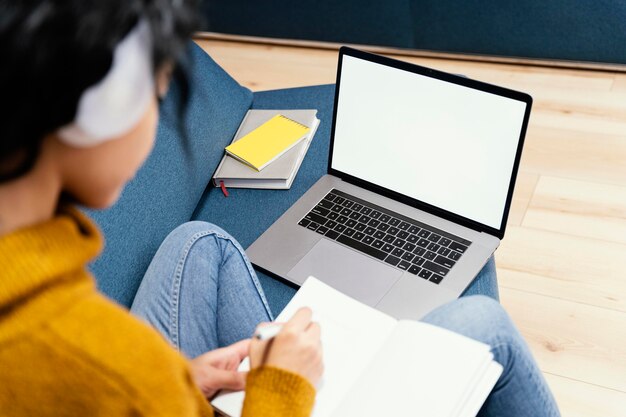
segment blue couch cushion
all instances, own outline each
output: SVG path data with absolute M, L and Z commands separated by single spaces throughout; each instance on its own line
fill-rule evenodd
M 252 103 L 252 93 L 240 85 L 218 66 L 204 51 L 194 44 L 189 44 L 189 71 L 190 95 L 184 121 L 187 132 L 187 152 L 184 147 L 180 128 L 178 106 L 181 92 L 174 83 L 162 105 L 160 121 L 154 150 L 133 181 L 128 184 L 120 199 L 113 208 L 103 211 L 87 211 L 104 232 L 106 243 L 104 252 L 91 267 L 101 290 L 111 298 L 127 306 L 131 304 L 142 277 L 154 254 L 163 240 L 174 228 L 190 219 L 223 153 L 223 149 L 231 140 L 242 119 Z
M 321 122 L 296 178 L 290 190 L 266 190 L 230 189 L 230 197 L 226 197 L 220 192 L 207 192 L 203 197 L 194 216 L 194 220 L 202 220 L 211 222 L 223 228 L 238 240 L 245 249 L 252 243 L 305 192 L 322 176 L 326 173 L 327 165 L 334 96 L 334 85 L 319 86 L 261 92 L 255 93 L 252 107 L 256 109 L 318 109 L 318 117 Z M 279 313 L 296 291 L 292 288 L 259 272 L 258 274 L 273 312 Z

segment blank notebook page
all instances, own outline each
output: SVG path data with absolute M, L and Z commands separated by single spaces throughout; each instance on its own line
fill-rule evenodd
M 459 402 L 466 398 L 473 381 L 479 383 L 491 363 L 492 356 L 487 345 L 465 338 L 461 339 L 457 334 L 425 323 L 406 321 L 400 321 L 372 362 L 361 376 L 335 412 L 334 416 L 345 416 L 352 415 L 362 417 L 397 416 L 411 415 L 429 417 L 445 417 L 458 416 L 461 406 Z
M 335 415 L 334 411 L 355 382 L 363 372 L 396 325 L 396 320 L 337 291 L 313 277 L 309 277 L 294 297 L 277 318 L 277 322 L 285 322 L 301 307 L 307 306 L 313 309 L 313 320 L 320 323 L 324 365 L 324 375 L 319 385 L 312 417 L 329 417 Z M 212 404 L 229 415 L 235 417 L 240 415 L 244 396 L 242 392 L 224 395 L 213 400 Z M 243 367 L 247 368 L 248 364 L 247 359 Z

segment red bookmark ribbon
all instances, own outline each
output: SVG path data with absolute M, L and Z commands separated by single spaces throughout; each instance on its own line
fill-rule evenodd
M 220 187 L 225 197 L 228 197 L 229 195 L 228 191 L 225 185 L 223 180 L 221 180 L 220 183 Z

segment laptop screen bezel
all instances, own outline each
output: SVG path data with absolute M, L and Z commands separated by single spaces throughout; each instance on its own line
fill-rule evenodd
M 460 76 L 374 54 L 369 53 L 344 46 L 340 48 L 339 53 L 330 141 L 330 145 L 327 172 L 347 182 L 424 211 L 480 232 L 484 232 L 502 239 L 504 235 L 508 218 L 526 134 L 532 105 L 532 97 L 527 94 Z M 363 180 L 333 168 L 332 165 L 337 117 L 337 110 L 341 85 L 341 75 L 343 58 L 345 55 L 421 75 L 515 100 L 525 103 L 526 107 L 510 178 L 506 201 L 500 227 L 496 229 L 492 227 L 440 208 L 373 183 Z

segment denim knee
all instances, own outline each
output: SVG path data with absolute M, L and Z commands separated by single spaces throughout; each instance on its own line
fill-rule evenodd
M 202 235 L 215 234 L 230 239 L 234 239 L 228 233 L 218 226 L 208 222 L 202 221 L 191 221 L 182 224 L 175 228 L 166 238 L 163 243 L 164 244 L 175 242 L 177 243 L 184 242 L 191 240 L 198 235 Z
M 458 299 L 459 305 L 459 310 L 462 312 L 467 312 L 469 316 L 477 316 L 486 319 L 491 318 L 494 322 L 503 323 L 511 323 L 508 315 L 500 303 L 492 298 L 485 295 L 478 294 Z
M 460 298 L 433 311 L 424 317 L 423 321 L 445 328 L 490 345 L 505 343 L 505 339 L 516 335 L 516 331 L 508 315 L 499 303 L 492 298 L 482 295 L 474 295 Z
M 505 367 L 505 375 L 512 364 L 516 356 L 527 349 L 522 337 L 513 323 L 509 315 L 499 303 L 488 297 L 482 296 L 474 296 L 469 297 L 462 309 L 466 317 L 473 318 L 474 323 L 469 328 L 470 334 L 465 335 L 489 345 L 496 361 Z
M 457 314 L 465 317 L 473 322 L 471 327 L 476 333 L 481 339 L 499 339 L 508 337 L 515 329 L 513 324 L 509 316 L 500 303 L 492 298 L 482 295 L 475 295 L 459 299 L 459 308 Z
M 490 258 L 474 280 L 463 293 L 462 298 L 470 295 L 486 295 L 496 300 L 499 300 L 499 296 L 496 267 L 494 257 L 490 257 Z

